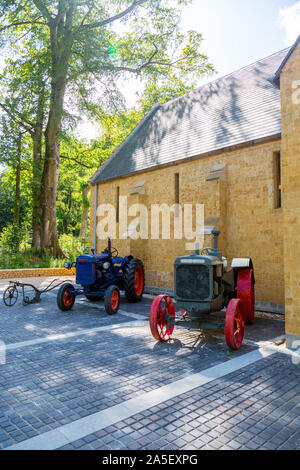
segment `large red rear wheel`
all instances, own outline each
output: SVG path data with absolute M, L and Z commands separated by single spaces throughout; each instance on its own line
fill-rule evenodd
M 241 299 L 232 299 L 229 303 L 227 309 L 225 319 L 225 336 L 226 342 L 229 347 L 234 350 L 238 350 L 242 345 L 243 340 L 244 336 L 245 324 L 245 320 L 244 305 Z
M 174 330 L 174 324 L 168 326 L 168 324 L 166 316 L 167 314 L 175 318 L 175 310 L 174 305 L 170 297 L 163 295 L 158 295 L 153 301 L 150 310 L 150 326 L 151 332 L 154 338 L 159 341 L 164 342 L 169 340 Z
M 142 261 L 138 259 L 131 259 L 126 265 L 124 269 L 124 288 L 127 299 L 131 302 L 137 302 L 142 300 L 143 293 L 144 289 L 145 279 L 144 269 Z
M 237 286 L 237 297 L 243 301 L 245 310 L 245 318 L 246 324 L 250 325 L 254 323 L 255 315 L 255 286 L 254 273 L 252 269 L 241 269 L 238 271 Z

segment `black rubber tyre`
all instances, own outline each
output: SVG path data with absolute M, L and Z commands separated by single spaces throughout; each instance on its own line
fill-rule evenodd
M 126 296 L 129 302 L 138 302 L 142 300 L 144 290 L 145 280 L 144 267 L 142 261 L 138 259 L 132 258 L 126 265 L 124 271 L 124 288 Z M 139 278 L 137 283 L 137 277 Z
M 71 310 L 74 304 L 75 300 L 75 295 L 72 295 L 68 300 L 66 291 L 73 289 L 74 289 L 74 287 L 71 283 L 67 283 L 62 285 L 59 289 L 57 296 L 57 304 L 60 309 L 60 310 L 65 311 Z
M 90 301 L 96 302 L 97 301 L 103 300 L 103 297 L 91 295 L 86 295 L 86 298 Z
M 111 285 L 107 290 L 105 296 L 105 309 L 108 315 L 111 315 L 116 314 L 119 308 L 120 302 L 120 291 L 118 287 L 114 285 Z

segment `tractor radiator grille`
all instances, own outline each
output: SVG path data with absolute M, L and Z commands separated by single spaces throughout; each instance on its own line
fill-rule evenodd
M 182 265 L 177 267 L 176 272 L 176 297 L 187 300 L 205 300 L 209 298 L 210 294 L 210 284 L 209 267 L 202 265 Z

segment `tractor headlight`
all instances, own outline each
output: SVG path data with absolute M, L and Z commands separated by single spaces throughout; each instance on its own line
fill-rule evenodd
M 103 267 L 105 270 L 109 269 L 110 265 L 110 263 L 109 262 L 105 262 L 103 265 Z
M 67 269 L 71 269 L 71 263 L 69 262 L 65 262 L 64 264 L 64 268 Z

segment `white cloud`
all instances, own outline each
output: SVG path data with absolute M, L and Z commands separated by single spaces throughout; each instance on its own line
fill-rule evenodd
M 297 38 L 300 33 L 300 1 L 298 1 L 293 5 L 288 7 L 280 8 L 279 13 L 279 19 L 281 27 L 285 30 L 286 36 L 286 44 L 289 46 L 293 44 Z

